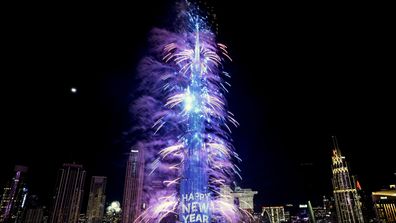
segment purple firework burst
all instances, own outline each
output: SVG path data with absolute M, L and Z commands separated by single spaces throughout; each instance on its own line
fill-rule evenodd
M 226 81 L 231 76 L 223 70 L 223 62 L 232 60 L 229 56 L 225 44 L 217 43 L 215 36 L 190 4 L 184 9 L 185 27 L 179 32 L 173 32 L 163 29 L 155 29 L 151 31 L 149 42 L 151 47 L 148 56 L 142 59 L 138 71 L 138 76 L 140 83 L 138 90 L 140 96 L 133 102 L 132 111 L 138 122 L 134 129 L 134 134 L 139 133 L 140 137 L 136 144 L 137 149 L 144 151 L 146 165 L 144 180 L 144 194 L 142 199 L 146 205 L 145 209 L 134 222 L 160 222 L 164 219 L 175 217 L 173 222 L 240 222 L 245 213 L 236 206 L 227 188 L 239 174 L 239 168 L 234 164 L 234 160 L 240 160 L 231 143 L 231 130 L 230 125 L 239 126 L 232 113 L 228 111 L 225 95 L 231 85 Z

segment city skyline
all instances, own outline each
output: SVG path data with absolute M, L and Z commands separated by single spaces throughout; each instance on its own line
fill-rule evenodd
M 243 180 L 241 186 L 259 191 L 257 198 L 260 205 L 270 203 L 305 200 L 331 194 L 331 135 L 338 136 L 339 144 L 349 161 L 352 174 L 356 174 L 365 189 L 376 190 L 394 181 L 395 165 L 389 153 L 393 144 L 393 129 L 387 130 L 395 124 L 394 110 L 391 106 L 394 90 L 385 74 L 393 70 L 385 54 L 395 48 L 391 41 L 393 34 L 387 32 L 386 12 L 381 18 L 354 11 L 350 5 L 345 9 L 335 4 L 323 10 L 320 5 L 313 11 L 297 6 L 301 14 L 294 11 L 292 6 L 265 5 L 276 10 L 260 17 L 259 8 L 252 5 L 230 3 L 222 8 L 217 7 L 220 39 L 229 45 L 234 62 L 229 69 L 232 76 L 229 104 L 241 126 L 233 132 L 234 144 L 243 161 L 241 165 Z M 128 112 L 137 64 L 143 52 L 149 30 L 164 23 L 170 1 L 166 1 L 153 10 L 148 3 L 119 13 L 120 7 L 109 8 L 98 6 L 110 16 L 86 9 L 69 8 L 77 16 L 72 20 L 67 10 L 48 12 L 38 9 L 43 18 L 33 12 L 25 13 L 19 12 L 20 18 L 9 24 L 7 43 L 12 43 L 5 49 L 10 55 L 3 73 L 9 73 L 7 85 L 4 89 L 6 119 L 3 148 L 7 148 L 7 160 L 1 163 L 0 182 L 2 186 L 11 177 L 13 165 L 27 165 L 29 169 L 32 190 L 44 197 L 54 189 L 57 170 L 62 163 L 75 161 L 85 166 L 88 176 L 97 175 L 108 176 L 109 200 L 121 200 L 127 155 L 129 150 L 128 140 L 122 136 L 131 126 Z M 133 13 L 139 9 L 148 12 L 142 19 Z M 265 33 L 265 38 L 254 33 L 255 28 Z M 45 180 L 50 182 L 44 189 L 40 183 Z M 262 52 L 262 58 L 254 55 L 258 52 Z

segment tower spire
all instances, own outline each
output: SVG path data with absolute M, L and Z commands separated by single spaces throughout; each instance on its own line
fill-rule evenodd
M 333 152 L 335 152 L 339 155 L 341 156 L 341 152 L 338 145 L 338 141 L 336 136 L 332 136 L 333 150 Z
M 332 166 L 333 180 L 333 191 L 335 200 L 338 222 L 347 223 L 362 223 L 364 222 L 361 209 L 362 203 L 361 205 L 359 193 L 357 193 L 355 179 L 350 175 L 348 165 L 346 161 L 345 157 L 342 156 L 338 145 L 336 136 L 332 136 L 333 146 Z

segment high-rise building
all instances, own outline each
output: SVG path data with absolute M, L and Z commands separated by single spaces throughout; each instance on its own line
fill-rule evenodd
M 284 207 L 282 206 L 266 206 L 268 207 L 263 207 L 262 212 L 263 210 L 263 216 L 267 216 L 270 218 L 270 222 L 272 223 L 276 223 L 285 222 L 285 214 Z
M 32 195 L 32 194 L 28 196 L 26 204 L 26 212 L 23 223 L 42 223 L 44 219 L 44 215 L 46 211 L 46 207 L 42 205 L 37 195 Z
M 129 223 L 134 221 L 140 214 L 142 210 L 142 198 L 144 174 L 144 156 L 143 151 L 139 150 L 131 150 L 128 158 L 125 177 L 124 190 L 123 204 L 122 206 L 123 210 L 122 215 L 122 223 Z
M 107 178 L 103 176 L 92 176 L 90 190 L 88 203 L 86 217 L 87 215 L 88 223 L 101 223 L 102 221 L 103 216 L 105 207 L 105 201 L 106 197 L 105 194 L 106 184 Z
M 396 221 L 396 191 L 395 187 L 384 190 L 372 192 L 372 197 L 376 214 L 377 220 L 380 222 L 384 222 L 395 223 Z
M 32 208 L 27 210 L 24 223 L 41 223 L 43 221 L 43 217 L 44 209 L 42 208 Z
M 254 196 L 255 195 L 259 192 L 253 190 L 249 188 L 245 189 L 239 188 L 241 187 L 236 187 L 233 193 L 234 201 L 235 199 L 239 206 L 239 208 L 249 211 L 251 213 L 253 213 L 254 209 L 254 204 L 253 200 Z
M 357 179 L 356 182 L 356 187 L 362 206 L 361 208 L 364 221 L 367 222 L 374 222 L 376 218 L 375 214 L 374 205 L 372 199 L 372 193 L 363 189 L 359 181 Z
M 338 146 L 336 137 L 333 136 L 333 147 L 332 166 L 333 180 L 332 178 L 333 186 L 333 190 L 336 207 L 337 218 L 339 223 L 347 223 L 351 222 L 356 223 L 364 222 L 361 208 L 362 206 L 359 196 L 356 189 L 356 183 L 353 177 L 351 177 L 347 163 Z
M 28 191 L 26 184 L 24 181 L 25 175 L 28 169 L 27 167 L 18 165 L 14 167 L 15 174 L 13 178 L 4 188 L 3 193 L 1 197 L 0 208 L 0 222 L 22 222 L 23 212 L 25 207 L 25 203 Z
M 78 222 L 82 201 L 83 195 L 83 191 L 86 173 L 82 165 L 77 164 L 73 163 L 74 164 L 65 163 L 59 171 L 57 180 L 53 206 L 50 221 L 52 223 Z

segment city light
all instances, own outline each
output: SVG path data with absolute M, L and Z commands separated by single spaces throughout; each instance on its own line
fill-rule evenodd
M 107 214 L 109 215 L 115 213 L 120 213 L 121 211 L 120 202 L 116 201 L 113 201 L 106 209 Z

